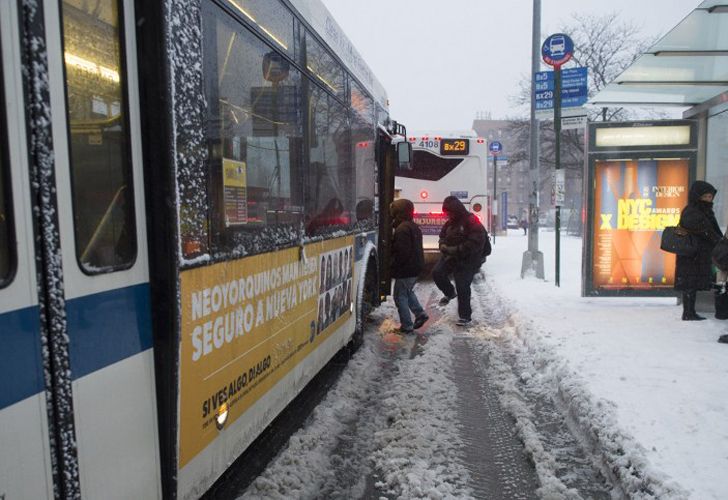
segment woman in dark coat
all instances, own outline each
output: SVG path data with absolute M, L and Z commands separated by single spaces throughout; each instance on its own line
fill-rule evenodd
M 716 243 L 723 237 L 713 211 L 713 200 L 717 190 L 710 184 L 703 181 L 695 181 L 691 186 L 688 197 L 688 204 L 682 211 L 679 225 L 696 236 L 698 241 L 698 251 L 694 257 L 677 256 L 675 289 L 682 291 L 683 310 L 682 319 L 689 321 L 706 319 L 698 315 L 695 310 L 696 292 L 700 290 L 707 290 L 711 288 L 712 281 L 711 264 L 711 252 Z

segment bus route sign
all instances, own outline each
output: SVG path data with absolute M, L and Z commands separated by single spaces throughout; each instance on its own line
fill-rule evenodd
M 568 35 L 562 33 L 558 33 L 550 36 L 545 40 L 542 46 L 542 57 L 545 63 L 556 68 L 560 68 L 564 64 L 572 58 L 574 49 L 574 43 Z
M 588 68 L 584 67 L 561 69 L 562 80 L 561 97 L 561 104 L 562 108 L 578 108 L 587 102 L 588 98 Z M 553 110 L 555 95 L 555 82 L 554 71 L 537 72 L 534 76 L 534 85 L 536 105 L 536 111 Z

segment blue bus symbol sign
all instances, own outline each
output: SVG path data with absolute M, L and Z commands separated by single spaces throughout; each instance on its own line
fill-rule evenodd
M 568 35 L 562 33 L 558 33 L 548 37 L 544 42 L 542 46 L 542 57 L 545 63 L 554 67 L 559 67 L 570 60 L 572 58 L 574 47 L 573 42 Z
M 503 148 L 501 143 L 497 141 L 490 142 L 489 149 L 491 155 L 496 155 L 501 152 Z

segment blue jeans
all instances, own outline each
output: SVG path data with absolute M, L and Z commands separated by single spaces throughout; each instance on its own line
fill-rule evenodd
M 460 265 L 457 264 L 454 259 L 446 259 L 442 256 L 433 269 L 433 279 L 436 285 L 446 296 L 451 298 L 457 294 L 458 304 L 458 312 L 460 318 L 470 320 L 472 313 L 470 301 L 471 299 L 471 284 L 478 269 Z M 456 283 L 454 288 L 450 280 L 451 273 Z
M 414 292 L 413 288 L 417 280 L 416 276 L 409 278 L 399 278 L 395 279 L 394 288 L 394 300 L 399 313 L 402 330 L 413 330 L 413 322 L 410 313 L 410 309 L 415 315 L 415 317 L 420 317 L 425 313 Z

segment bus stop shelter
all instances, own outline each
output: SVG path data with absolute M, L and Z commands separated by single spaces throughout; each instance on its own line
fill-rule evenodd
M 699 4 L 692 12 L 640 57 L 611 83 L 590 99 L 589 104 L 603 107 L 626 106 L 674 106 L 685 108 L 683 118 L 696 120 L 698 125 L 697 178 L 707 180 L 718 189 L 715 210 L 719 223 L 725 227 L 728 222 L 728 0 L 706 0 Z

